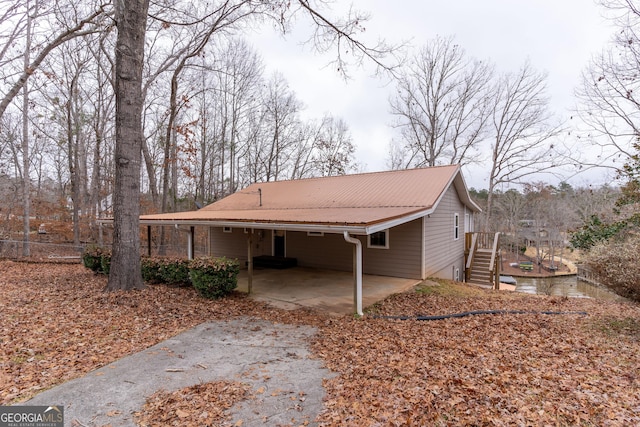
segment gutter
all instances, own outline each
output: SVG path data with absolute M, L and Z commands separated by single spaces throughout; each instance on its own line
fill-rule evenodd
M 253 222 L 225 221 L 197 220 L 147 220 L 141 219 L 139 223 L 146 226 L 150 225 L 163 226 L 194 226 L 244 228 L 253 229 L 284 230 L 288 231 L 319 232 L 338 234 L 345 232 L 356 235 L 365 235 L 369 234 L 367 226 L 343 225 L 325 225 L 307 224 L 285 223 Z M 95 222 L 99 224 L 112 224 L 114 219 L 99 219 Z
M 351 237 L 348 231 L 344 231 L 343 235 L 345 240 L 349 243 L 354 244 L 354 310 L 357 315 L 363 316 L 362 303 L 362 244 L 359 239 Z

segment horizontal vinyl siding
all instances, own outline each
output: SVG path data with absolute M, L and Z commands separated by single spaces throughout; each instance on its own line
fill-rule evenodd
M 465 210 L 452 185 L 446 192 L 434 213 L 424 219 L 425 227 L 425 277 L 437 277 L 449 279 L 453 279 L 454 269 L 459 268 L 461 279 L 463 275 L 464 253 L 464 216 Z M 459 213 L 459 238 L 454 241 L 454 213 Z
M 367 248 L 367 236 L 357 236 L 362 243 L 363 253 L 363 274 L 421 279 L 421 250 L 422 220 L 415 220 L 411 222 L 389 229 L 389 249 Z M 323 236 L 308 236 L 306 232 L 287 231 L 286 236 L 286 256 L 296 258 L 298 266 L 345 271 L 353 271 L 353 245 L 345 241 L 343 234 L 332 234 L 328 233 Z M 211 255 L 216 256 L 223 256 L 241 261 L 243 264 L 247 259 L 247 237 L 242 228 L 233 228 L 231 233 L 224 233 L 220 227 L 211 227 Z M 272 255 L 271 230 L 254 230 L 253 249 L 255 255 Z
M 245 233 L 243 228 L 232 228 L 232 233 L 225 233 L 221 227 L 211 227 L 210 236 L 210 240 L 211 256 L 218 257 L 225 257 L 241 261 L 241 265 L 247 261 L 247 253 L 248 249 L 247 244 L 248 235 Z M 253 239 L 253 252 L 254 256 L 264 255 L 266 254 L 270 255 L 272 250 L 271 245 L 271 234 L 270 230 L 254 230 Z
M 322 236 L 308 236 L 306 232 L 287 232 L 287 256 L 296 258 L 298 266 L 345 271 L 352 271 L 353 249 L 353 245 L 345 241 L 342 234 L 331 234 L 327 233 Z
M 419 279 L 421 275 L 421 220 L 415 220 L 410 223 L 401 225 L 389 230 L 389 249 L 381 249 L 367 248 L 367 236 L 355 236 L 362 242 L 363 254 L 363 273 L 366 274 Z M 353 271 L 353 245 L 345 241 L 343 235 L 337 234 L 326 234 L 322 237 L 310 236 L 303 232 L 287 232 L 287 255 L 297 259 L 298 265 L 308 267 L 346 271 Z
M 389 230 L 388 240 L 389 249 L 381 249 L 367 248 L 367 241 L 366 237 L 360 237 L 363 244 L 363 269 L 365 274 L 379 275 L 396 277 L 421 279 L 421 264 L 422 220 L 418 219 L 402 225 L 393 228 Z

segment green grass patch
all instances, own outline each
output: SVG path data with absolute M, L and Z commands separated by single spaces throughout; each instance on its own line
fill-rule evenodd
M 595 321 L 595 325 L 596 329 L 608 336 L 612 337 L 616 337 L 621 335 L 633 337 L 640 340 L 640 319 L 632 318 L 619 318 L 607 317 Z

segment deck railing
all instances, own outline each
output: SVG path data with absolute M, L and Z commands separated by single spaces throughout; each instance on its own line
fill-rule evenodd
M 577 280 L 584 281 L 593 284 L 598 285 L 600 284 L 596 275 L 592 271 L 589 267 L 583 264 L 577 264 Z

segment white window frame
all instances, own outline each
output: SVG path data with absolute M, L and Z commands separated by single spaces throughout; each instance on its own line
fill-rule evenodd
M 454 240 L 459 240 L 460 236 L 460 217 L 459 213 L 454 213 L 453 224 L 453 236 Z
M 232 227 L 225 226 L 222 231 L 224 232 L 222 233 L 232 233 L 233 231 Z
M 367 246 L 368 248 L 377 249 L 389 249 L 389 229 L 386 229 L 379 232 L 367 235 Z M 385 237 L 385 245 L 376 245 L 371 243 L 371 236 L 376 234 L 378 233 L 384 233 Z

